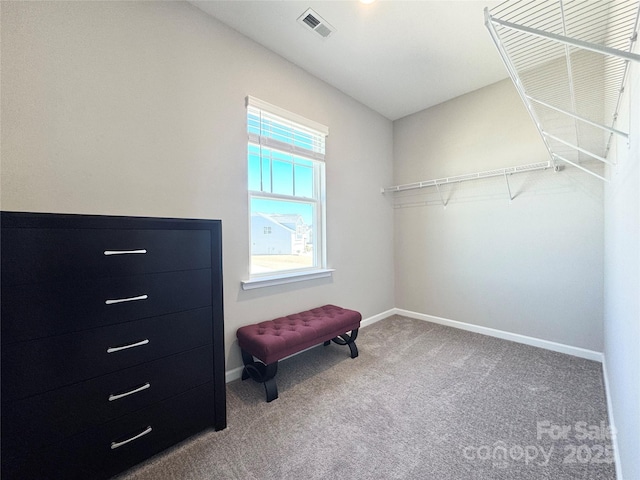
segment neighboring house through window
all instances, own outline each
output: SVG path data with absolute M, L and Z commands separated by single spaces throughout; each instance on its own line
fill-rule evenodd
M 251 278 L 296 275 L 326 270 L 325 237 L 325 141 L 328 131 L 326 127 L 252 97 L 247 97 L 248 169 L 248 185 L 250 214 Z

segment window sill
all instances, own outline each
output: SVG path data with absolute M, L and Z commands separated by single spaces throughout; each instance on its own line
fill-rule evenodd
M 277 275 L 252 278 L 248 280 L 241 281 L 242 289 L 244 290 L 248 290 L 273 286 L 303 281 L 329 277 L 331 277 L 334 269 L 317 269 L 319 270 L 281 274 Z

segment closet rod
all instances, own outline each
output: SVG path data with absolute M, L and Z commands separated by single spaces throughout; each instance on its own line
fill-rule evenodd
M 616 163 L 610 161 L 605 158 L 591 152 L 578 146 L 566 141 L 543 130 L 543 135 L 556 141 L 564 145 L 587 155 L 602 162 L 612 166 L 616 166 Z
M 452 183 L 458 183 L 464 181 L 501 176 L 505 176 L 513 174 L 546 169 L 552 166 L 550 161 L 541 162 L 480 172 L 441 178 L 382 188 L 380 193 L 397 192 L 435 186 L 439 191 L 439 186 Z
M 584 167 L 579 164 L 569 160 L 562 156 L 558 154 L 554 153 L 554 157 L 557 159 L 572 165 L 577 168 L 595 177 L 608 183 L 609 183 L 609 180 L 602 176 Z
M 620 136 L 624 138 L 629 138 L 629 134 L 625 132 L 616 129 L 590 120 L 582 116 L 580 116 L 572 112 L 554 106 L 535 98 L 530 96 L 531 95 L 524 94 L 527 99 L 548 108 L 571 117 L 575 119 L 591 125 L 595 127 L 609 132 Z

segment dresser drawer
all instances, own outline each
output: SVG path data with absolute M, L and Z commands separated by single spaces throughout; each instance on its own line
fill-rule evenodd
M 153 316 L 211 305 L 212 291 L 211 269 L 196 270 L 98 279 L 92 281 L 56 282 L 11 286 L 2 285 L 2 343 L 4 344 L 93 328 Z
M 2 284 L 10 285 L 77 278 L 91 278 L 207 268 L 211 268 L 211 235 L 209 230 L 137 230 L 7 228 L 2 231 L 2 250 L 11 254 L 2 256 Z
M 198 348 L 150 362 L 23 400 L 2 404 L 2 456 L 14 457 L 32 450 L 37 450 L 94 427 L 176 395 L 213 380 L 213 368 L 212 345 Z
M 210 307 L 198 309 L 96 329 L 5 346 L 2 350 L 2 373 L 3 401 L 24 398 L 56 388 L 75 383 L 179 352 L 212 343 L 212 312 Z
M 3 480 L 18 479 L 22 480 L 33 479 L 105 479 L 155 454 L 213 424 L 214 420 L 213 398 L 214 394 L 212 384 L 208 383 L 177 396 L 108 423 L 91 431 L 67 439 L 52 447 L 32 453 L 20 458 L 2 458 L 3 467 L 2 474 Z

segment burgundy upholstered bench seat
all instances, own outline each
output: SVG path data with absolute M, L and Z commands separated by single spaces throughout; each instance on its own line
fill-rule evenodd
M 357 357 L 358 353 L 355 341 L 362 317 L 359 312 L 331 305 L 326 305 L 318 308 L 239 328 L 237 332 L 238 343 L 241 349 L 245 366 L 243 373 L 243 380 L 250 376 L 255 380 L 265 384 L 267 395 L 267 402 L 277 398 L 277 389 L 274 378 L 277 368 L 277 362 L 281 359 L 321 343 L 328 345 L 332 339 L 336 343 L 350 346 L 352 359 Z M 254 357 L 260 360 L 255 362 Z

